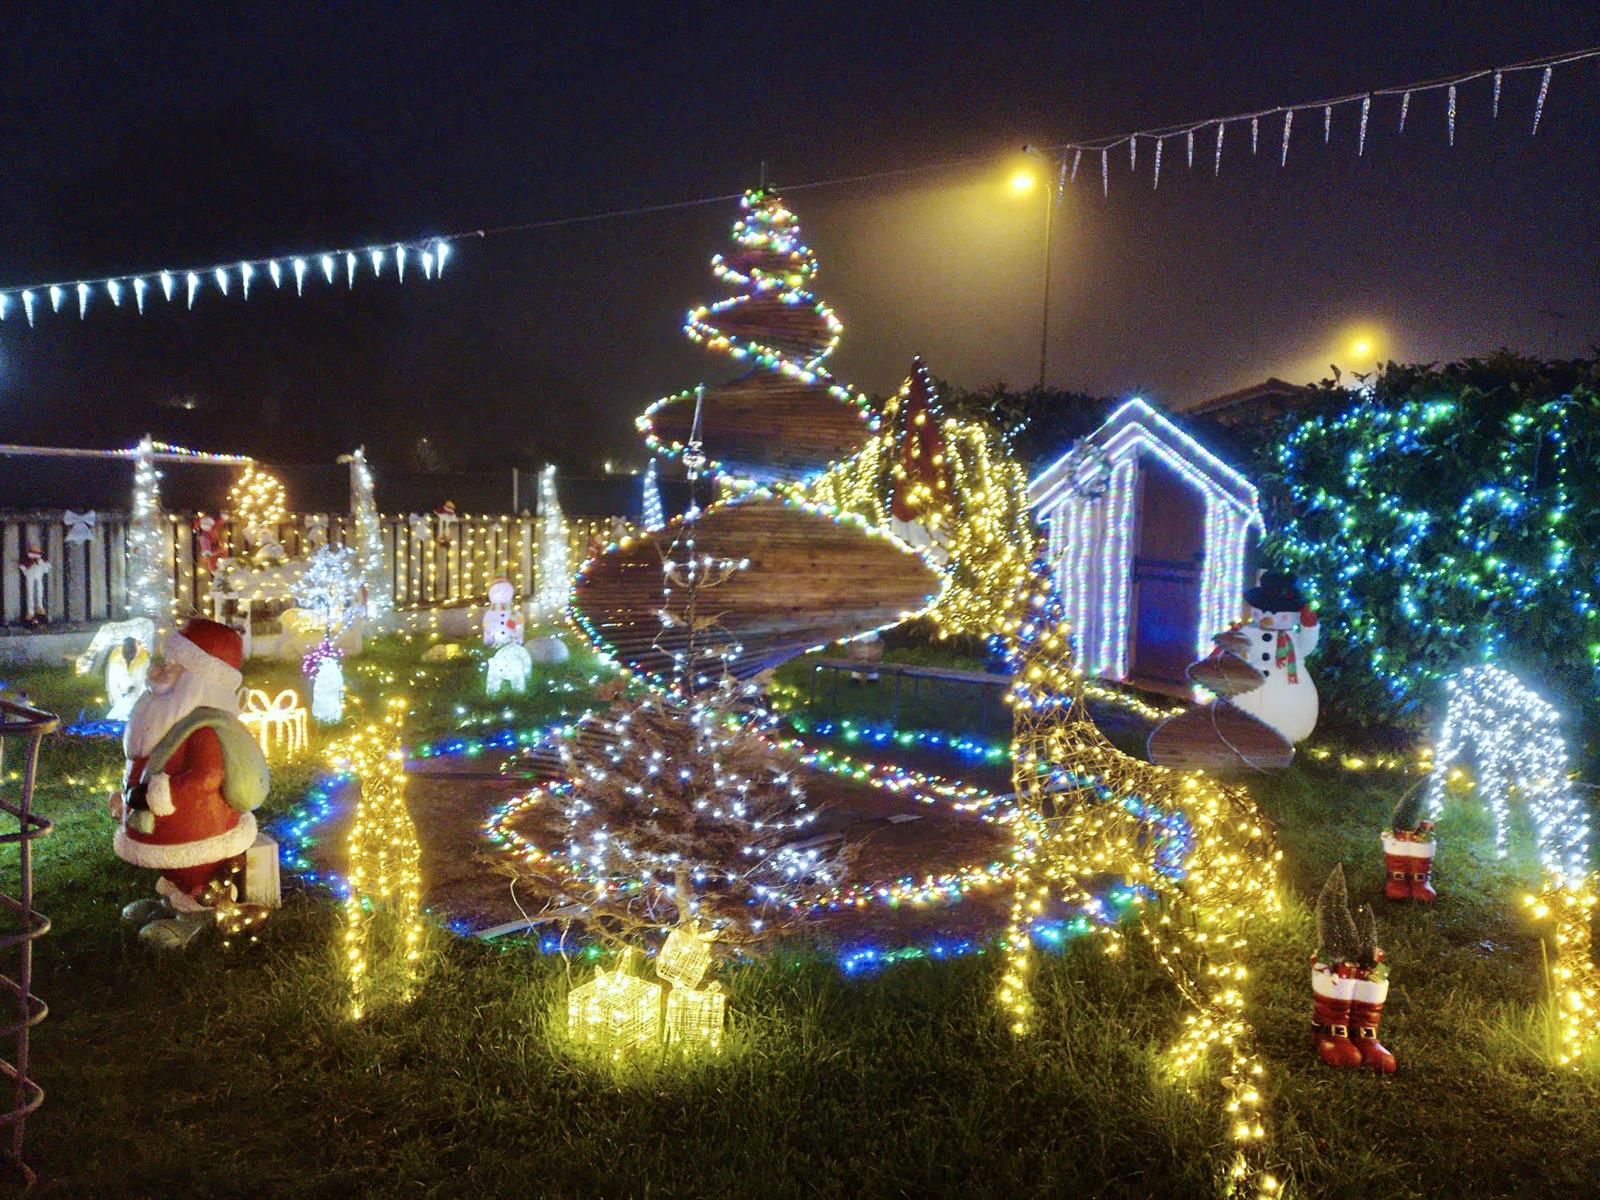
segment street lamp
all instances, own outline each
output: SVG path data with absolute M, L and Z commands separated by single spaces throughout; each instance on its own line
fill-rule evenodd
M 1056 200 L 1051 188 L 1047 186 L 1043 189 L 1045 202 L 1043 238 L 1043 271 L 1038 385 L 1041 390 L 1045 386 L 1048 354 L 1053 217 Z M 1011 189 L 1014 195 L 1024 196 L 1032 192 L 1038 181 L 1033 169 L 1023 168 L 1015 172 L 1011 179 Z M 1048 158 L 1036 148 L 1024 145 L 1024 153 L 1036 156 L 1048 163 Z

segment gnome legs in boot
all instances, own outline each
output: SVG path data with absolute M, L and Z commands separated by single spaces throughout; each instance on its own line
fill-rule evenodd
M 1314 1045 L 1323 1062 L 1335 1068 L 1350 1068 L 1362 1065 L 1362 1054 L 1350 1038 L 1351 1010 L 1358 980 L 1341 977 L 1323 963 L 1314 963 L 1312 971 Z
M 1354 1036 L 1353 1041 L 1359 1053 L 1362 1066 L 1386 1074 L 1395 1072 L 1397 1066 L 1395 1057 L 1378 1039 L 1378 1027 L 1389 987 L 1387 979 L 1356 979 L 1349 1017 Z

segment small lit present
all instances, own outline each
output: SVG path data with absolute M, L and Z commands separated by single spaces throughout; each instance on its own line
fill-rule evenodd
M 711 964 L 711 941 L 693 924 L 675 927 L 669 934 L 656 959 L 655 968 L 657 976 L 678 987 L 695 988 L 702 982 Z
M 668 993 L 666 1012 L 668 1042 L 689 1049 L 705 1049 L 713 1051 L 720 1049 L 725 1021 L 727 996 L 719 982 L 704 989 L 675 987 Z
M 573 989 L 568 997 L 568 1033 L 575 1041 L 601 1048 L 615 1061 L 632 1051 L 659 1043 L 661 1015 L 661 985 L 636 977 L 629 969 L 632 955 L 629 951 L 615 971 L 598 970 L 594 979 Z

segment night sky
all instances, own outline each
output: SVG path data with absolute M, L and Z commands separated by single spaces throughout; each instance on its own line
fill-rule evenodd
M 955 384 L 1033 383 L 1037 361 L 1043 194 L 1019 200 L 1005 188 L 1018 148 L 1393 84 L 1600 43 L 1600 8 L 1593 4 L 1228 6 L 1006 5 L 447 6 L 346 3 L 335 5 L 52 5 L 0 13 L 2 287 L 320 249 L 734 193 L 755 183 L 763 159 L 780 186 L 974 158 L 951 170 L 786 193 L 823 265 L 816 287 L 846 323 L 835 373 L 872 392 L 893 389 L 916 351 Z M 1159 191 L 1117 155 L 1108 202 L 1089 169 L 1057 217 L 1050 381 L 1062 387 L 1181 403 L 1277 375 L 1313 380 L 1363 332 L 1385 357 L 1429 361 L 1511 347 L 1543 354 L 1586 354 L 1600 338 L 1600 67 L 1558 69 L 1538 137 L 1529 137 L 1537 74 L 1508 79 L 1500 122 L 1490 124 L 1487 80 L 1462 91 L 1456 148 L 1446 147 L 1443 94 L 1417 98 L 1401 137 L 1396 99 L 1376 105 L 1365 158 L 1356 158 L 1354 111 L 1341 111 L 1326 149 L 1318 119 L 1298 126 L 1286 169 L 1278 168 L 1276 122 L 1252 162 L 1246 131 L 1231 131 L 1220 180 L 1202 149 L 1191 173 L 1171 147 Z M 678 332 L 685 308 L 723 294 L 706 269 L 737 210 L 728 203 L 461 243 L 443 282 L 308 288 L 308 298 L 207 299 L 140 318 L 108 309 L 0 325 L 0 441 L 125 446 L 138 432 L 285 461 L 317 461 L 364 441 L 380 463 L 414 463 L 423 436 L 447 466 L 485 467 L 552 459 L 581 472 L 606 456 L 643 464 L 631 421 L 654 397 L 730 371 Z

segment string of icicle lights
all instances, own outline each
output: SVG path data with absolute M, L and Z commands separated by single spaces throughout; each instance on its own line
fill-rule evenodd
M 192 268 L 148 270 L 111 276 L 16 285 L 0 290 L 0 322 L 20 308 L 31 326 L 41 313 L 75 309 L 82 320 L 93 302 L 120 308 L 129 300 L 140 315 L 158 294 L 165 304 L 180 300 L 189 309 L 205 291 L 248 299 L 250 290 L 268 280 L 279 291 L 287 284 L 302 294 L 306 279 L 353 287 L 358 275 L 384 279 L 389 270 L 400 283 L 408 267 L 431 279 L 441 276 L 454 244 L 466 239 L 535 231 L 704 206 L 741 198 L 737 192 L 531 221 L 525 221 L 446 235 L 287 255 L 249 257 Z M 1482 81 L 1491 87 L 1490 120 L 1499 120 L 1506 78 L 1538 73 L 1537 91 L 1529 117 L 1531 134 L 1538 134 L 1557 69 L 1600 58 L 1600 47 L 1577 50 L 1405 84 L 1062 143 L 1046 148 L 1059 162 L 1059 189 L 1078 179 L 1084 156 L 1098 157 L 1103 194 L 1109 195 L 1111 152 L 1126 147 L 1130 171 L 1137 170 L 1141 143 L 1146 146 L 1153 187 L 1158 186 L 1167 141 L 1181 140 L 1187 167 L 1193 168 L 1197 137 L 1209 131 L 1213 173 L 1219 175 L 1228 127 L 1248 126 L 1252 156 L 1259 153 L 1263 121 L 1276 120 L 1280 165 L 1286 165 L 1296 114 L 1320 116 L 1324 144 L 1331 142 L 1335 112 L 1359 107 L 1357 154 L 1363 156 L 1375 100 L 1395 101 L 1398 133 L 1404 133 L 1414 97 L 1444 93 L 1444 129 L 1449 145 L 1455 145 L 1460 88 Z M 785 191 L 846 186 L 974 166 L 993 161 L 986 154 L 792 184 Z
M 224 299 L 234 294 L 247 301 L 253 288 L 269 287 L 278 292 L 291 287 L 297 296 L 303 296 L 307 279 L 353 288 L 358 277 L 382 279 L 389 275 L 402 284 L 408 268 L 430 280 L 441 277 L 451 252 L 451 240 L 436 238 L 420 242 L 387 244 L 275 257 L 261 257 L 180 270 L 160 268 L 136 273 L 92 279 L 36 284 L 0 291 L 0 322 L 20 308 L 31 328 L 47 308 L 51 315 L 75 308 L 81 321 L 86 318 L 92 304 L 109 304 L 112 309 L 122 309 L 126 300 L 140 317 L 158 299 L 165 304 L 183 303 L 185 310 L 192 310 L 198 297 L 212 290 Z
M 1448 145 L 1455 146 L 1461 88 L 1483 82 L 1491 122 L 1500 119 L 1505 79 L 1537 72 L 1537 90 L 1529 116 L 1531 136 L 1538 134 L 1556 69 L 1600 58 L 1600 46 L 1554 54 L 1494 67 L 1465 71 L 1433 79 L 1182 122 L 1050 146 L 1047 151 L 1059 158 L 1058 190 L 1078 180 L 1085 156 L 1097 164 L 1103 195 L 1109 195 L 1113 151 L 1127 150 L 1129 173 L 1139 170 L 1140 150 L 1144 145 L 1154 188 L 1159 187 L 1167 142 L 1179 142 L 1186 170 L 1194 167 L 1197 138 L 1206 133 L 1211 141 L 1201 147 L 1202 158 L 1209 155 L 1214 176 L 1220 174 L 1228 129 L 1233 126 L 1248 130 L 1251 157 L 1259 155 L 1264 122 L 1275 122 L 1267 134 L 1276 141 L 1280 166 L 1286 166 L 1297 114 L 1319 118 L 1323 144 L 1332 143 L 1336 113 L 1356 109 L 1356 151 L 1363 157 L 1377 100 L 1392 106 L 1398 134 L 1404 134 L 1414 98 L 1443 94 L 1442 126 Z

